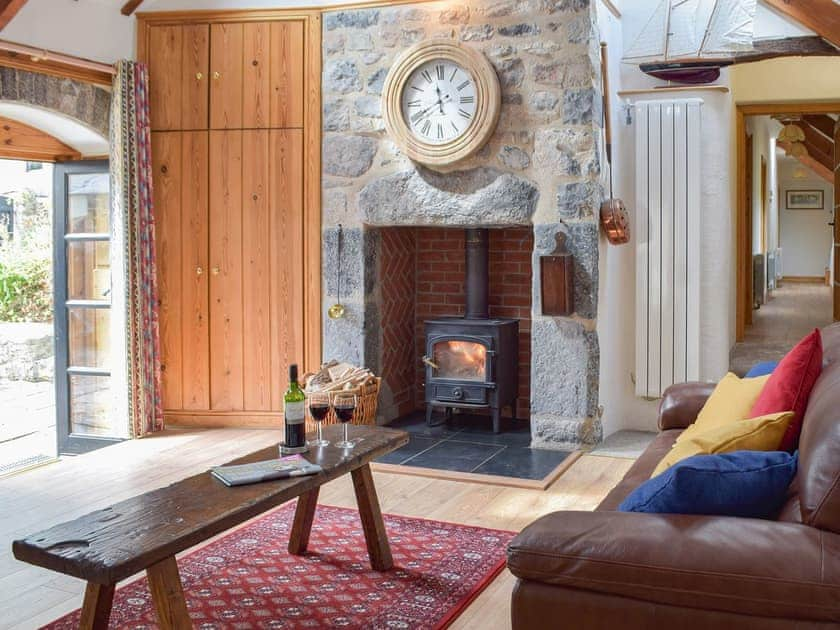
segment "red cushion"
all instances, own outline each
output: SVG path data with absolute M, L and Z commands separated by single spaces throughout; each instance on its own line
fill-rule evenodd
M 811 391 L 820 374 L 822 365 L 822 344 L 819 330 L 815 330 L 797 344 L 782 360 L 772 374 L 762 390 L 751 411 L 750 417 L 756 417 L 768 414 L 792 410 L 795 414 L 782 440 L 780 450 L 794 451 L 797 447 L 803 419 Z

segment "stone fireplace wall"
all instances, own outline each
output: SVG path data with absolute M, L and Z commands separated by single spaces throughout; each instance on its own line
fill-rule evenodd
M 328 12 L 323 19 L 323 155 L 322 164 L 324 309 L 336 300 L 338 267 L 347 315 L 341 320 L 324 319 L 324 355 L 361 363 L 381 372 L 394 348 L 395 333 L 388 314 L 407 305 L 383 293 L 376 270 L 399 263 L 386 260 L 410 247 L 374 228 L 387 226 L 488 227 L 533 226 L 531 301 L 530 407 L 533 447 L 562 448 L 599 441 L 602 431 L 597 417 L 599 352 L 596 330 L 598 243 L 597 209 L 600 201 L 600 74 L 594 9 L 589 0 L 476 0 L 466 3 L 434 2 Z M 445 174 L 416 165 L 399 152 L 384 130 L 380 108 L 381 87 L 394 58 L 412 43 L 434 37 L 455 38 L 483 52 L 497 70 L 503 93 L 502 114 L 495 134 L 481 151 Z M 567 319 L 541 316 L 539 257 L 552 251 L 559 232 L 565 233 L 569 250 L 575 255 L 575 314 Z M 384 406 L 406 405 L 404 386 L 382 393 Z M 341 256 L 338 252 L 338 224 L 343 230 Z

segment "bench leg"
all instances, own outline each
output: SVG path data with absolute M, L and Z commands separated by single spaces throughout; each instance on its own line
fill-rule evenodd
M 351 472 L 352 479 L 369 555 L 372 567 L 378 571 L 386 571 L 393 567 L 393 560 L 373 481 L 371 470 L 368 464 L 365 465 Z
M 79 626 L 81 630 L 107 630 L 112 606 L 115 589 L 115 585 L 105 585 L 88 582 L 86 588 Z
M 319 494 L 319 486 L 302 494 L 298 499 L 288 546 L 289 553 L 295 555 L 300 555 L 306 552 L 308 545 L 311 529 L 313 522 Z
M 160 626 L 163 630 L 185 630 L 193 628 L 188 612 L 176 561 L 173 556 L 147 568 L 148 582 L 157 613 Z

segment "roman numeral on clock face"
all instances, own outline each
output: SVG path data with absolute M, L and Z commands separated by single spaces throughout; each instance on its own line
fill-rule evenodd
M 443 139 L 443 127 L 439 122 L 437 125 L 437 138 L 439 139 Z
M 436 71 L 437 79 L 440 81 L 444 79 L 444 66 L 442 65 L 436 65 Z
M 431 122 L 428 120 L 426 120 L 423 125 L 421 132 L 424 135 L 428 136 L 428 133 L 431 127 Z
M 457 90 L 460 92 L 470 84 L 470 80 L 466 80 L 457 86 Z
M 408 106 L 412 108 L 419 107 L 422 101 L 418 100 L 412 100 L 407 103 Z
M 462 109 L 459 109 L 458 112 L 460 116 L 466 119 L 470 119 L 472 116 L 472 114 Z
M 469 104 L 474 103 L 475 97 L 473 96 L 461 96 L 460 99 L 460 103 L 463 104 Z
M 421 74 L 425 78 L 428 83 L 432 83 L 432 77 L 428 70 L 423 70 Z

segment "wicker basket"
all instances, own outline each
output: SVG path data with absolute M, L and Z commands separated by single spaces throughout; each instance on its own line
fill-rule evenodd
M 348 390 L 342 390 L 329 393 L 333 396 L 339 394 L 355 394 L 357 398 L 357 406 L 352 423 L 358 425 L 375 425 L 381 381 L 381 377 L 375 377 L 371 383 Z M 323 422 L 324 426 L 340 423 L 332 407 Z M 306 419 L 306 428 L 307 432 L 317 431 L 317 424 L 307 412 Z

